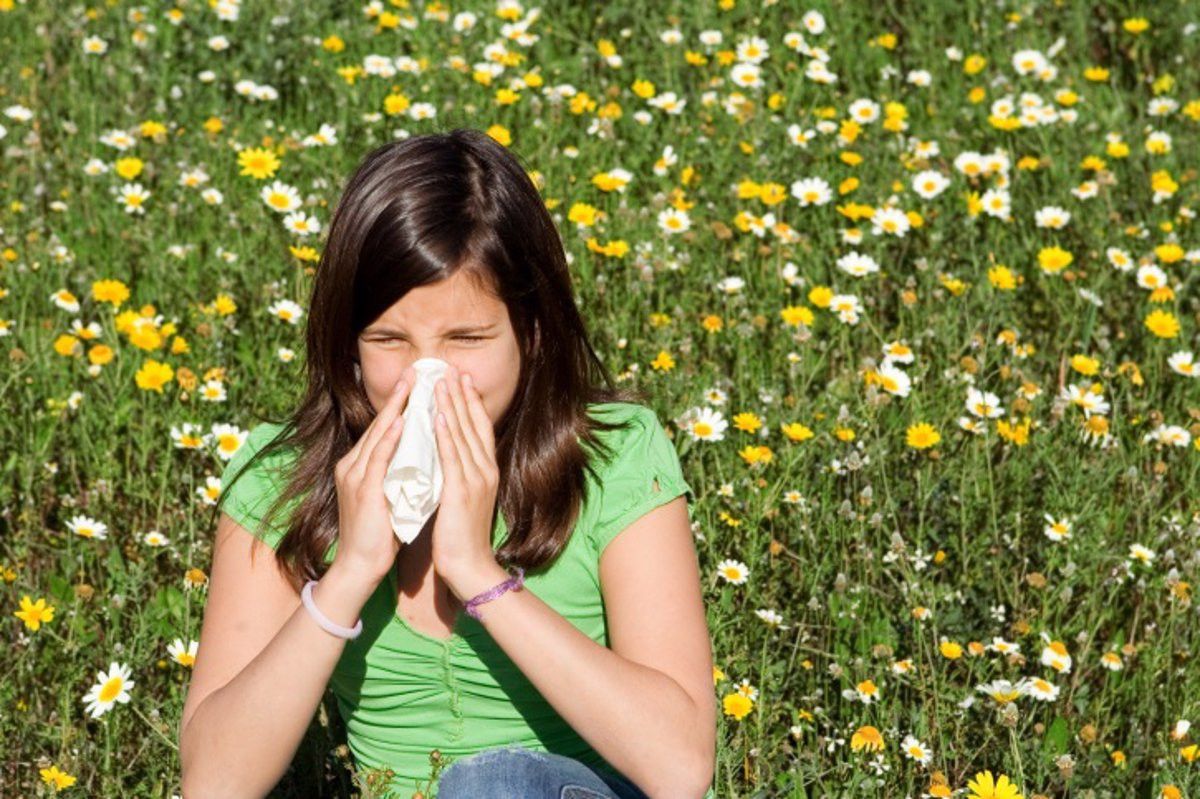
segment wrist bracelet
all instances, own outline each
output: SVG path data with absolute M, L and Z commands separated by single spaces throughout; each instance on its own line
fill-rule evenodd
M 313 586 L 317 585 L 318 580 L 309 580 L 301 591 L 302 602 L 315 621 L 326 631 L 337 637 L 350 640 L 356 638 L 361 634 L 363 627 L 361 617 L 352 628 L 344 627 L 334 622 L 324 615 L 317 607 L 312 597 Z
M 482 620 L 480 613 L 476 610 L 477 606 L 494 599 L 511 589 L 515 591 L 521 590 L 523 583 L 524 571 L 521 566 L 515 567 L 516 575 L 479 594 L 467 602 L 464 607 L 465 611 L 476 620 Z

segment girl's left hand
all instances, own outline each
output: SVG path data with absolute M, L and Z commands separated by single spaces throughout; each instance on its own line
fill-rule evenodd
M 439 413 L 445 421 L 435 419 L 434 427 L 443 476 L 443 486 L 432 534 L 432 557 L 434 568 L 448 583 L 498 566 L 492 547 L 492 526 L 498 487 L 499 470 L 496 463 L 493 425 L 474 386 L 463 382 L 464 375 L 451 365 L 435 388 Z

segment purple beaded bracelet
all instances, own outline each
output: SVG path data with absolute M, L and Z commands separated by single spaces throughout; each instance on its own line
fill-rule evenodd
M 482 620 L 480 613 L 476 610 L 477 606 L 492 600 L 510 590 L 518 591 L 522 589 L 524 573 L 523 567 L 515 567 L 517 574 L 469 600 L 464 606 L 465 611 L 476 620 Z

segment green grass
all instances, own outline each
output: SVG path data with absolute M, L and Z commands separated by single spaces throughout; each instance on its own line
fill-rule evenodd
M 246 3 L 236 23 L 191 0 L 174 26 L 163 3 L 20 4 L 0 13 L 0 110 L 19 105 L 34 113 L 29 122 L 0 115 L 0 338 L 9 357 L 0 376 L 0 602 L 7 609 L 0 654 L 0 795 L 51 795 L 39 771 L 52 765 L 76 779 L 63 796 L 178 796 L 177 728 L 190 672 L 167 648 L 197 639 L 206 594 L 187 577 L 208 571 L 216 517 L 206 485 L 223 467 L 215 436 L 195 448 L 174 447 L 172 428 L 232 423 L 241 431 L 290 409 L 303 376 L 303 329 L 267 311 L 281 298 L 306 305 L 313 277 L 288 245 L 320 247 L 342 182 L 365 151 L 404 131 L 501 126 L 542 187 L 562 232 L 595 346 L 615 375 L 650 390 L 697 495 L 697 539 L 722 707 L 715 790 L 723 796 L 926 795 L 934 769 L 960 790 L 981 770 L 1011 776 L 1025 796 L 1160 796 L 1166 784 L 1196 796 L 1195 731 L 1172 739 L 1178 720 L 1200 721 L 1196 667 L 1200 381 L 1169 367 L 1168 357 L 1197 347 L 1196 151 L 1200 119 L 1195 6 L 1188 3 L 747 3 L 547 3 L 529 30 L 541 38 L 488 87 L 470 77 L 504 23 L 487 2 L 452 6 L 479 14 L 469 36 L 435 20 L 380 31 L 358 3 Z M 363 796 L 332 701 L 325 703 L 278 795 Z M 269 181 L 239 175 L 237 149 L 265 146 L 280 154 L 279 180 L 296 187 L 323 231 L 302 240 L 257 195 Z M 953 164 L 962 152 L 1008 154 L 1012 221 L 968 212 L 967 192 L 983 196 L 997 178 L 967 179 Z M 1030 92 L 1062 111 L 1060 89 L 1075 92 L 1077 120 L 1008 130 L 988 123 L 993 101 Z M 753 35 L 770 44 L 760 88 L 737 88 L 716 54 Z M 1099 384 L 1113 447 L 1082 440 L 1083 408 L 1054 402 L 1061 389 Z M 82 699 L 112 661 L 131 668 L 130 702 L 91 719 Z M 898 238 L 838 212 L 851 203 L 882 209 L 890 196 L 924 222 Z M 1008 717 L 977 685 L 1037 676 L 1060 688 L 1053 702 L 1022 695 Z M 346 80 L 336 72 L 374 54 L 429 59 L 424 73 Z M 867 381 L 892 341 L 914 350 L 907 397 Z M 116 329 L 119 315 L 148 305 L 175 329 L 147 350 Z M 998 396 L 1006 414 L 960 430 L 969 382 Z M 784 45 L 789 30 L 826 49 L 834 85 L 804 77 L 810 59 Z M 1014 71 L 1014 52 L 1047 51 L 1062 37 L 1052 81 Z M 688 101 L 678 117 L 648 106 L 631 88 L 641 78 Z M 722 441 L 687 431 L 685 411 L 710 406 L 730 425 Z M 853 101 L 871 98 L 882 111 L 852 142 L 837 142 Z M 834 191 L 829 204 L 803 207 L 785 189 L 804 177 L 822 177 Z M 438 108 L 434 121 L 382 114 L 392 89 Z M 655 218 L 682 186 L 692 229 L 668 237 Z M 821 287 L 859 298 L 860 320 L 852 325 L 819 304 Z M 567 83 L 597 102 L 591 111 L 551 104 L 542 91 Z M 150 191 L 143 216 L 126 213 L 110 191 L 132 181 Z M 1073 667 L 1061 674 L 1040 663 L 1044 634 L 1066 645 Z M 1140 264 L 1160 267 L 1174 295 L 1153 299 L 1135 277 Z M 794 238 L 740 229 L 740 212 L 787 222 Z M 175 370 L 160 392 L 140 388 L 135 377 L 149 359 Z M 855 279 L 835 264 L 851 250 L 872 256 L 882 271 Z M 501 107 L 494 92 L 532 70 L 545 81 Z M 918 196 L 911 179 L 927 168 L 951 180 L 935 199 Z M 623 193 L 598 190 L 591 177 L 619 166 L 635 176 Z M 96 280 L 121 280 L 131 294 L 118 308 L 92 296 Z M 737 197 L 742 181 L 784 186 L 783 203 Z M 853 733 L 868 725 L 883 735 L 882 759 L 851 748 Z M 55 607 L 35 632 L 17 616 L 23 596 Z M 1095 198 L 1076 199 L 1089 156 L 1105 161 Z M 1184 447 L 1144 442 L 1160 422 L 1191 431 Z M 242 78 L 273 86 L 279 99 L 253 102 L 233 90 Z M 1042 271 L 1037 255 L 1055 244 L 1074 255 L 1065 270 Z M 325 122 L 337 128 L 338 145 L 309 149 L 297 144 Z M 578 202 L 606 212 L 592 229 L 578 229 L 566 214 Z M 1154 309 L 1172 314 L 1179 334 L 1163 339 L 1144 323 Z M 1034 214 L 1046 205 L 1070 211 L 1062 230 L 1037 227 Z M 1073 518 L 1071 538 L 1057 543 L 1044 535 L 1045 516 Z M 930 449 L 909 446 L 906 431 L 926 422 L 941 435 Z M 939 144 L 940 156 L 905 161 L 906 137 Z M 900 741 L 911 732 L 931 751 L 928 766 L 904 756 Z M 104 541 L 71 531 L 76 514 L 108 525 Z M 1021 658 L 968 648 L 997 637 L 1020 645 Z M 603 138 L 588 131 L 610 102 L 623 112 Z M 885 104 L 904 105 L 906 132 L 883 128 Z M 949 46 L 987 60 L 975 75 L 947 56 Z M 1009 441 L 997 424 L 1032 419 L 1026 442 Z M 110 167 L 121 157 L 141 158 L 143 171 L 129 182 Z M 588 238 L 630 245 L 622 258 L 590 252 Z M 127 130 L 137 143 L 122 153 L 100 141 L 111 130 Z M 1011 291 L 996 287 L 988 274 L 999 263 L 1021 279 Z M 800 20 L 809 7 L 824 13 L 827 31 L 809 35 Z M 870 679 L 880 698 L 868 705 L 842 695 Z M 74 320 L 100 329 L 97 341 L 66 340 Z M 202 166 L 211 180 L 197 189 L 178 185 L 181 173 Z M 198 391 L 210 377 L 224 385 L 225 401 L 204 402 Z M 836 126 L 797 148 L 786 130 Z M 1155 203 L 1151 177 L 1164 172 L 1178 188 Z M 731 582 L 717 565 L 731 559 L 750 571 L 744 583 Z M 812 313 L 812 325 L 787 325 L 780 312 L 799 306 Z M 1170 152 L 1147 152 L 1149 128 L 1171 136 Z M 679 158 L 661 177 L 652 169 L 669 143 Z M 735 89 L 750 102 L 742 118 L 724 107 Z M 1119 272 L 1105 252 L 1120 247 L 1135 266 Z M 596 46 L 612 41 L 623 65 L 608 66 Z M 84 55 L 85 36 L 107 40 L 105 55 Z M 78 314 L 51 302 L 63 290 L 79 299 Z M 1150 116 L 1155 98 L 1178 101 L 1171 114 Z M 1157 553 L 1150 564 L 1130 559 L 1132 543 Z M 163 125 L 161 142 L 137 134 L 147 121 Z M 1109 154 L 1106 133 L 1129 144 L 1127 156 Z M 929 87 L 906 83 L 908 70 L 928 70 Z M 1103 653 L 1122 652 L 1123 670 L 1104 669 Z M 780 426 L 797 423 L 814 433 L 793 441 Z M 955 660 L 940 653 L 943 638 L 967 650 Z M 771 627 L 755 610 L 780 612 L 785 628 Z M 674 26 L 685 40 L 669 47 L 657 37 Z M 1032 351 L 1020 353 L 999 338 L 1007 330 Z M 745 281 L 737 294 L 716 287 L 731 275 Z M 1135 35 L 1122 22 L 1140 15 L 1150 27 Z M 705 48 L 702 30 L 721 31 L 724 43 Z M 455 54 L 469 66 L 466 75 L 442 66 Z M 112 358 L 88 372 L 98 343 Z M 233 313 L 212 306 L 221 294 L 237 303 Z M 339 53 L 319 45 L 334 34 L 345 42 Z M 752 703 L 738 697 L 743 680 L 758 692 Z M 142 540 L 153 529 L 169 539 L 163 547 Z M 210 186 L 224 195 L 217 206 L 200 196 Z M 688 64 L 685 50 L 706 54 L 708 64 Z M 89 177 L 91 158 L 111 169 Z

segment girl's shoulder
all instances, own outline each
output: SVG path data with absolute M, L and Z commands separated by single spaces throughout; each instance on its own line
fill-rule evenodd
M 604 453 L 594 450 L 593 454 L 606 468 L 607 472 L 630 470 L 637 471 L 660 466 L 677 469 L 678 461 L 673 440 L 667 433 L 654 409 L 640 403 L 626 402 L 594 403 L 589 406 L 589 415 L 598 421 L 621 425 L 611 430 L 595 430 L 596 436 L 608 451 Z

